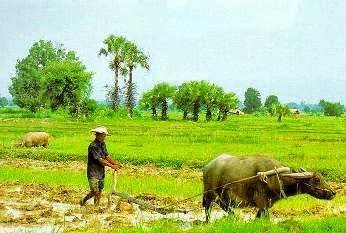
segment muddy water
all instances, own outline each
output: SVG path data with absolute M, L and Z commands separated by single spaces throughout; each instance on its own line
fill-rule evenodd
M 16 226 L 10 227 L 4 226 L 0 226 L 0 232 L 3 233 L 26 233 L 30 232 L 41 233 L 49 233 L 53 232 L 58 233 L 63 232 L 63 229 L 60 229 L 53 225 L 42 225 L 40 226 Z

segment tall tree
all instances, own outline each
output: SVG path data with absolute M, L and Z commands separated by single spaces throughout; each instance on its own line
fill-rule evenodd
M 71 114 L 79 114 L 84 103 L 88 102 L 88 97 L 90 96 L 91 86 L 92 72 L 87 72 L 85 68 L 80 62 L 76 61 L 65 60 L 65 61 L 51 63 L 44 68 L 42 72 L 43 80 L 42 84 L 43 88 L 43 96 L 49 100 L 48 104 L 52 110 L 56 110 L 60 107 L 68 107 Z
M 272 117 L 274 114 L 273 110 L 272 105 L 280 103 L 279 102 L 278 97 L 274 95 L 270 95 L 266 98 L 264 106 L 271 115 Z
M 110 89 L 108 92 L 108 95 L 111 101 L 112 108 L 113 110 L 117 110 L 119 106 L 120 100 L 119 76 L 124 61 L 125 55 L 125 46 L 128 42 L 126 38 L 122 36 L 110 35 L 103 41 L 105 47 L 101 48 L 99 51 L 98 55 L 101 56 L 101 55 L 108 56 L 113 56 L 109 64 L 110 69 L 113 70 L 115 75 L 114 80 L 114 85 Z
M 261 102 L 260 95 L 259 91 L 253 88 L 248 88 L 245 93 L 245 98 L 244 102 L 245 108 L 245 112 L 250 113 L 256 112 L 256 111 L 260 109 L 261 105 Z
M 155 102 L 160 103 L 161 109 L 161 120 L 167 120 L 168 118 L 167 114 L 168 108 L 168 101 L 173 98 L 174 94 L 177 88 L 165 82 L 162 83 L 159 83 L 155 85 L 152 91 L 153 92 L 153 96 L 155 100 Z
M 11 78 L 11 84 L 9 88 L 9 91 L 13 98 L 13 102 L 20 107 L 26 108 L 33 112 L 39 111 L 38 110 L 45 105 L 46 98 L 41 98 L 42 86 L 42 79 L 41 72 L 49 63 L 65 60 L 79 60 L 76 56 L 74 51 L 67 51 L 63 48 L 61 44 L 54 46 L 51 41 L 46 41 L 40 40 L 35 42 L 29 50 L 29 54 L 24 58 L 20 60 L 17 60 L 16 69 L 16 75 Z
M 123 75 L 129 74 L 128 75 L 128 79 L 126 83 L 126 102 L 128 110 L 128 117 L 132 119 L 134 105 L 135 103 L 135 86 L 133 82 L 133 70 L 139 66 L 147 70 L 149 70 L 149 65 L 148 56 L 144 54 L 144 52 L 140 49 L 139 49 L 137 45 L 132 42 L 128 41 L 125 45 L 125 49 L 124 62 L 126 69 L 123 69 Z

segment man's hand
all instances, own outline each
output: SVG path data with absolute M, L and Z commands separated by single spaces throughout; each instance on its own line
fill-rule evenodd
M 113 164 L 112 164 L 111 168 L 115 169 L 113 170 L 118 170 L 122 168 L 123 166 L 120 164 L 115 164 L 117 163 Z

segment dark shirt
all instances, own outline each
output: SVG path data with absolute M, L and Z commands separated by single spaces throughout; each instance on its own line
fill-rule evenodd
M 104 159 L 108 156 L 108 152 L 105 143 L 101 143 L 96 139 L 89 145 L 88 150 L 88 155 L 87 176 L 89 180 L 91 178 L 104 179 L 105 175 L 105 169 L 103 165 L 98 161 L 99 157 Z

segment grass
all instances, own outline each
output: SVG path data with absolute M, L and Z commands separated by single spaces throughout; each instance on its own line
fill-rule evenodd
M 124 163 L 135 164 L 154 164 L 158 166 L 180 168 L 185 166 L 196 168 L 200 168 L 217 155 L 223 153 L 227 153 L 241 156 L 257 154 L 263 154 L 276 158 L 292 168 L 304 167 L 306 169 L 319 171 L 330 180 L 339 181 L 346 181 L 346 155 L 346 118 L 307 116 L 285 118 L 282 123 L 277 122 L 275 118 L 259 116 L 230 117 L 226 122 L 206 122 L 202 120 L 197 123 L 182 121 L 174 119 L 164 122 L 143 118 L 132 120 L 105 118 L 101 120 L 89 119 L 62 119 L 58 117 L 42 118 L 26 118 L 16 117 L 15 113 L 10 117 L 6 114 L 0 112 L 0 134 L 7 136 L 0 139 L 0 158 L 32 158 L 53 161 L 64 161 L 75 160 L 86 161 L 87 147 L 93 137 L 89 130 L 98 125 L 105 125 L 113 135 L 107 138 L 107 148 L 114 158 Z M 26 149 L 15 148 L 14 144 L 28 131 L 47 131 L 51 136 L 49 149 L 38 148 Z
M 217 233 L 228 232 L 232 233 L 245 232 L 249 232 L 260 233 L 264 232 L 277 233 L 306 233 L 345 232 L 344 223 L 346 219 L 346 216 L 341 216 L 337 217 L 329 217 L 322 219 L 311 219 L 297 220 L 291 219 L 276 223 L 263 219 L 247 222 L 225 218 L 207 225 L 198 225 L 188 229 L 185 229 L 184 232 L 191 233 L 204 232 Z M 176 222 L 169 220 L 161 220 L 151 224 L 149 229 L 146 225 L 133 228 L 115 227 L 106 229 L 101 226 L 97 227 L 99 232 L 116 232 L 139 233 L 157 233 L 166 232 L 175 233 L 182 232 L 181 226 L 179 226 Z M 81 230 L 84 232 L 93 232 L 94 228 L 86 227 Z
M 148 175 L 134 176 L 130 174 L 130 171 L 125 170 L 120 171 L 117 178 L 117 191 L 124 192 L 134 195 L 146 193 L 163 196 L 173 196 L 179 198 L 191 196 L 202 193 L 202 183 L 195 179 L 178 179 L 172 176 L 155 174 L 157 175 Z M 7 166 L 2 166 L 0 169 L 0 181 L 16 181 L 20 183 L 30 183 L 52 185 L 63 185 L 69 187 L 76 187 L 88 190 L 88 184 L 85 171 L 77 171 L 52 169 L 46 170 L 30 168 L 22 168 Z M 108 192 L 110 190 L 112 175 L 107 173 L 105 181 L 105 191 Z

